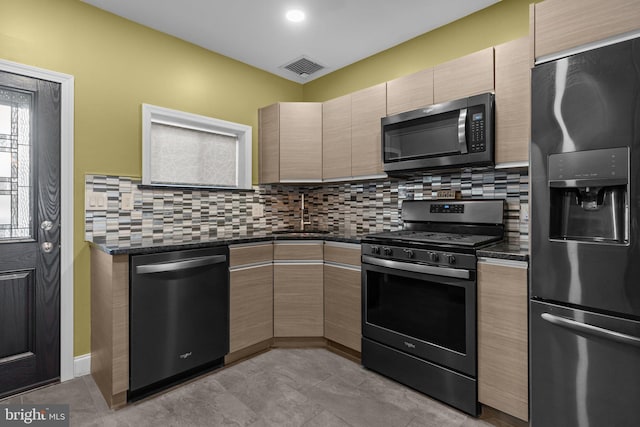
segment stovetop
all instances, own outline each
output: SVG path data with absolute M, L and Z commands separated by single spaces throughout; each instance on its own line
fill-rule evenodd
M 502 240 L 502 235 L 466 234 L 432 231 L 398 230 L 400 231 L 394 231 L 378 233 L 366 236 L 368 239 L 381 240 L 387 240 L 399 242 L 434 244 L 441 244 L 458 246 L 470 248 L 475 248 L 493 242 Z

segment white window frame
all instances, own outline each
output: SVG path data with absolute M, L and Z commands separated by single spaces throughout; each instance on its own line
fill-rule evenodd
M 252 127 L 247 125 L 232 122 L 147 104 L 142 104 L 142 185 L 172 187 L 181 186 L 199 188 L 242 189 L 248 190 L 252 189 Z M 232 187 L 215 185 L 215 183 L 206 183 L 202 185 L 184 184 L 167 184 L 151 182 L 152 170 L 153 166 L 151 160 L 151 123 L 155 123 L 204 132 L 237 136 L 238 146 L 236 163 L 237 185 Z

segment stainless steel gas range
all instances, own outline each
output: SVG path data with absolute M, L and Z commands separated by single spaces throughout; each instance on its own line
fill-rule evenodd
M 477 388 L 476 313 L 476 249 L 502 239 L 504 234 L 503 218 L 504 200 L 468 200 L 464 201 L 403 201 L 401 217 L 405 226 L 402 230 L 369 235 L 362 241 L 362 362 L 364 366 L 396 380 L 474 416 L 478 414 Z

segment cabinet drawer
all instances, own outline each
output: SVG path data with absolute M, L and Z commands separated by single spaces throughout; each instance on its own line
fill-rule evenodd
M 273 244 L 270 242 L 263 244 L 259 244 L 248 246 L 230 246 L 229 250 L 230 252 L 230 267 L 267 262 L 273 261 Z
M 346 264 L 360 267 L 361 263 L 361 250 L 360 245 L 342 243 L 334 243 L 326 242 L 324 248 L 324 261 L 342 264 Z
M 314 241 L 312 242 L 278 242 L 274 243 L 274 260 L 301 260 L 305 261 L 312 260 L 316 260 L 323 261 L 323 242 Z

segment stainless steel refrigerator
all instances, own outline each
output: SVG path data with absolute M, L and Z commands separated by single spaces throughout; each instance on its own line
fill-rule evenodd
M 530 313 L 530 406 L 532 427 L 563 427 L 638 426 L 640 420 L 640 38 L 592 50 L 536 66 L 532 72 L 531 206 Z

